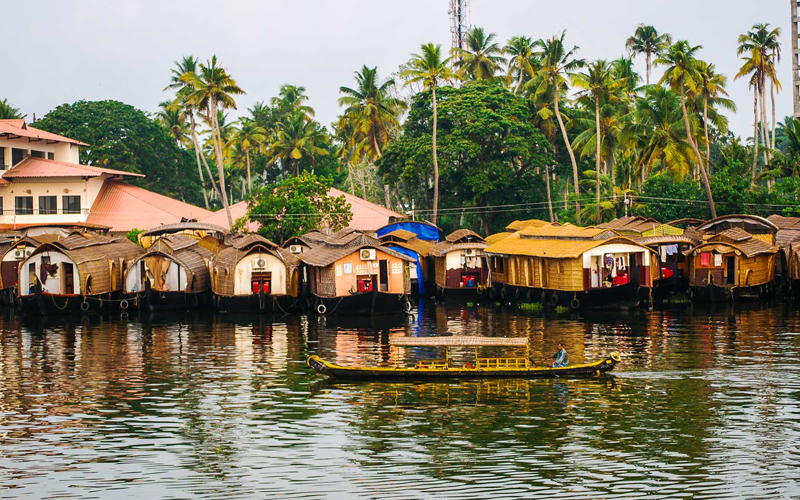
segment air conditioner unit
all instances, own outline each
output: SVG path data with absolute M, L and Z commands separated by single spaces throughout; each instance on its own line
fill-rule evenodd
M 474 249 L 465 249 L 465 256 L 468 257 L 474 257 L 476 254 L 476 250 Z
M 23 256 L 23 251 L 22 251 L 18 249 L 16 251 L 15 249 L 15 254 L 14 254 L 16 258 L 22 258 Z
M 289 249 L 291 254 L 301 254 L 302 252 L 302 246 L 300 245 L 290 245 Z
M 262 270 L 266 268 L 267 266 L 267 262 L 265 258 L 254 258 L 252 262 L 253 269 L 256 270 Z
M 25 252 L 25 256 L 28 257 L 31 255 L 31 250 L 26 250 Z
M 377 259 L 376 250 L 374 249 L 364 249 L 360 250 L 360 257 L 362 261 L 373 261 Z

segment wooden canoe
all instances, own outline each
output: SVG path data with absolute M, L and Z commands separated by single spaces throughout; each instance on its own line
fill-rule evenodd
M 476 368 L 460 367 L 432 368 L 417 368 L 404 366 L 396 367 L 349 367 L 337 365 L 324 360 L 315 355 L 308 357 L 307 364 L 317 372 L 334 377 L 344 379 L 375 380 L 387 379 L 396 380 L 401 379 L 412 380 L 444 378 L 462 378 L 469 379 L 492 378 L 563 378 L 599 376 L 612 370 L 621 359 L 619 353 L 613 353 L 604 359 L 591 363 L 558 368 L 542 367 L 520 368 Z

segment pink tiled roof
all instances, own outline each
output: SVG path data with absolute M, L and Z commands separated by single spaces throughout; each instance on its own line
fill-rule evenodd
M 2 119 L 0 122 L 0 136 L 12 136 L 25 137 L 31 139 L 38 139 L 53 142 L 64 142 L 82 146 L 88 146 L 88 144 L 66 137 L 48 132 L 26 125 L 24 119 Z
M 68 177 L 98 177 L 102 175 L 115 175 L 137 177 L 145 177 L 141 174 L 112 169 L 95 167 L 51 160 L 29 156 L 1 175 L 4 179 L 27 178 Z
M 201 220 L 211 216 L 213 212 L 119 181 L 106 180 L 90 210 L 87 222 L 95 224 L 110 226 L 112 231 L 129 231 L 134 228 L 144 230 L 152 229 L 161 225 L 181 222 L 181 218 Z
M 332 196 L 343 196 L 350 205 L 353 216 L 348 228 L 362 231 L 375 231 L 389 223 L 391 218 L 404 218 L 403 215 L 376 204 L 337 189 L 333 187 L 328 194 Z M 224 209 L 216 212 L 211 216 L 200 221 L 229 228 L 227 218 Z M 236 221 L 247 214 L 247 204 L 244 200 L 230 206 L 232 219 Z M 251 232 L 257 230 L 257 224 L 249 223 L 246 229 Z

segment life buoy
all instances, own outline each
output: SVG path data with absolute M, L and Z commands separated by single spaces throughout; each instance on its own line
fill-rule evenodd
M 123 299 L 120 303 L 120 309 L 124 310 L 123 311 L 128 309 L 129 305 L 128 301 L 125 299 Z
M 526 294 L 526 301 L 527 303 L 531 303 L 533 302 L 533 298 L 532 291 L 530 290 L 528 290 Z
M 513 300 L 515 303 L 518 302 L 521 295 L 521 292 L 519 288 L 518 287 L 515 291 Z
M 316 310 L 318 314 L 323 315 L 327 312 L 327 310 L 326 306 L 322 303 L 321 303 L 317 305 Z
M 556 292 L 552 292 L 554 293 L 550 296 L 550 304 L 553 306 L 557 306 L 559 303 L 559 297 L 557 293 Z
M 570 303 L 570 307 L 573 309 L 579 309 L 580 307 L 580 300 L 576 297 L 574 297 Z
M 408 313 L 412 310 L 412 306 L 413 307 L 410 299 L 406 298 L 406 299 L 404 302 L 404 310 L 407 314 Z
M 687 289 L 686 294 L 689 299 L 692 299 L 694 295 L 692 288 L 688 288 L 690 289 Z
M 81 303 L 80 308 L 84 312 L 89 310 L 90 306 L 88 302 L 84 299 L 85 300 Z
M 481 295 L 482 295 L 485 289 L 483 285 L 478 285 L 476 289 L 478 294 Z
M 493 286 L 491 289 L 490 287 L 488 294 L 490 299 L 494 300 L 497 296 L 497 291 Z
M 504 287 L 503 287 L 500 292 L 500 298 L 504 300 L 506 299 L 507 295 L 507 289 Z

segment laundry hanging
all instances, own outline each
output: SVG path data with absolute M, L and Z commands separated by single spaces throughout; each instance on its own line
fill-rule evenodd
M 711 258 L 711 254 L 708 252 L 702 252 L 700 262 L 701 266 L 705 266 L 706 267 L 710 266 Z
M 722 265 L 722 254 L 714 254 L 714 266 L 717 267 L 721 267 Z

